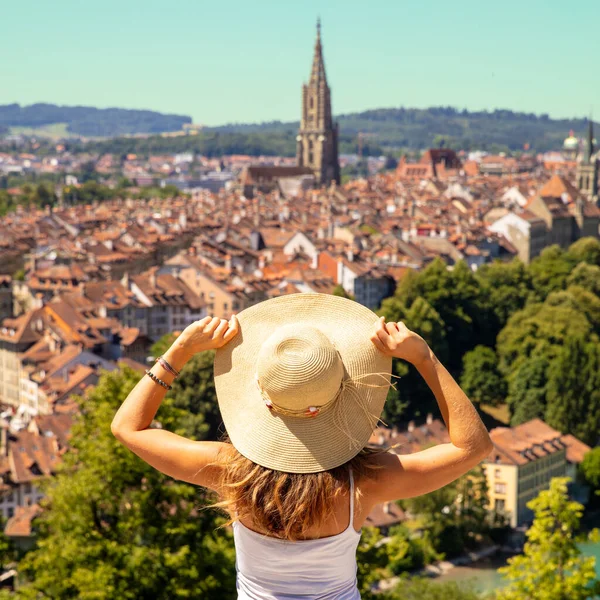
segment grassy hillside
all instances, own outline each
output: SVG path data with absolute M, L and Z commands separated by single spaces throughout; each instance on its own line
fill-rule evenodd
M 24 135 L 34 137 L 48 138 L 53 140 L 65 138 L 74 136 L 75 134 L 68 132 L 68 123 L 55 123 L 36 127 L 13 126 L 8 128 L 8 132 L 12 135 Z

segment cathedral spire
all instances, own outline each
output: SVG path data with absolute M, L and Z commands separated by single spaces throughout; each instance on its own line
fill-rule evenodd
M 319 17 L 317 20 L 317 32 L 315 44 L 314 55 L 310 80 L 310 85 L 317 85 L 321 82 L 326 83 L 326 79 L 324 63 L 322 52 L 321 35 L 321 21 Z
M 321 185 L 326 185 L 333 181 L 340 182 L 338 154 L 338 128 L 332 117 L 330 90 L 326 79 L 321 39 L 321 23 L 318 19 L 311 73 L 309 83 L 302 86 L 302 112 L 299 131 L 297 138 L 297 161 L 299 166 L 309 167 L 314 171 L 316 182 Z
M 594 140 L 593 123 L 593 119 L 590 117 L 588 120 L 588 137 L 586 141 L 585 151 L 584 156 L 584 162 L 589 165 L 594 151 Z

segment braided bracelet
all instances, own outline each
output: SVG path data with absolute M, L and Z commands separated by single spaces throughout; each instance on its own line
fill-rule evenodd
M 180 372 L 178 371 L 173 367 L 165 360 L 163 356 L 158 356 L 155 361 L 159 363 L 163 368 L 164 369 L 170 373 L 176 378 L 180 375 Z
M 153 373 L 149 370 L 146 370 L 145 373 L 156 383 L 160 385 L 164 388 L 168 390 L 172 390 L 172 386 L 168 384 L 160 379 Z

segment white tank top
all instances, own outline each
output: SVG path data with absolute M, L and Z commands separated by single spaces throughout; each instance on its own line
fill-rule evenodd
M 236 563 L 238 600 L 360 600 L 357 582 L 356 550 L 361 536 L 353 527 L 354 507 L 354 480 L 350 469 L 350 522 L 344 531 L 336 535 L 318 539 L 290 541 L 262 535 L 247 528 L 239 521 L 234 522 L 233 529 L 236 552 Z

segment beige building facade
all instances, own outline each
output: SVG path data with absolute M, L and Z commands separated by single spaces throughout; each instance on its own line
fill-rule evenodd
M 512 527 L 517 527 L 531 521 L 533 514 L 526 504 L 543 490 L 548 489 L 552 478 L 568 476 L 573 472 L 572 466 L 581 461 L 584 455 L 590 448 L 572 436 L 565 436 L 539 419 L 535 419 L 512 428 L 504 427 L 496 428 L 490 431 L 490 436 L 494 445 L 494 449 L 483 464 L 487 479 L 490 504 L 489 509 L 505 516 Z

